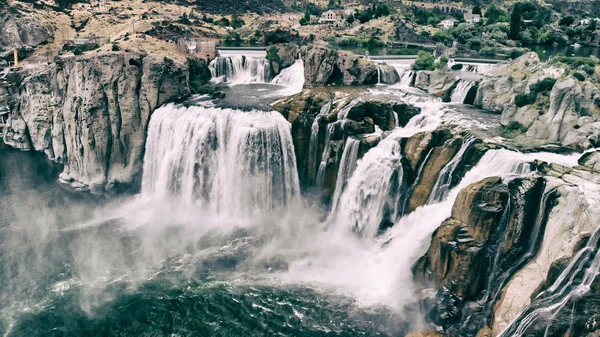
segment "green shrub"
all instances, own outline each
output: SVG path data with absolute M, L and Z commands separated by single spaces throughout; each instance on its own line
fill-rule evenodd
M 533 94 L 536 95 L 540 93 L 544 93 L 550 91 L 553 87 L 555 84 L 557 80 L 553 78 L 548 77 L 531 85 L 530 84 L 530 89 Z
M 279 53 L 279 49 L 275 46 L 271 46 L 267 51 L 266 59 L 270 61 L 271 62 L 278 63 L 281 61 L 278 51 Z
M 578 68 L 584 66 L 595 67 L 598 63 L 598 61 L 592 58 L 588 57 L 571 57 L 560 55 L 558 55 L 552 58 L 551 63 L 563 63 L 570 66 L 574 68 Z
M 82 55 L 83 53 L 83 51 L 79 48 L 77 47 L 73 49 L 73 54 L 76 56 Z
M 417 60 L 415 62 L 412 67 L 413 70 L 434 70 L 435 68 L 435 59 L 433 55 L 427 52 L 423 51 L 419 51 Z
M 505 127 L 502 133 L 502 136 L 506 138 L 513 138 L 528 131 L 528 128 L 524 125 L 516 121 L 512 121 Z
M 515 103 L 517 107 L 521 107 L 532 104 L 534 103 L 536 99 L 536 95 L 531 93 L 529 94 L 517 94 L 515 97 Z
M 579 72 L 575 72 L 574 74 L 573 72 L 573 77 L 577 79 L 579 81 L 585 81 L 585 75 L 583 75 L 583 74 Z
M 113 43 L 113 44 L 111 48 L 112 51 L 118 51 L 120 50 L 120 46 L 116 43 Z
M 592 75 L 594 75 L 595 71 L 595 66 L 585 65 L 583 66 L 584 70 L 587 74 L 591 76 Z

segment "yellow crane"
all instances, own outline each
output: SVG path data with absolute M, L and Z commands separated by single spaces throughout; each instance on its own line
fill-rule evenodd
M 16 70 L 20 69 L 18 57 L 18 50 L 16 49 L 14 49 L 14 65 L 12 67 L 13 70 Z

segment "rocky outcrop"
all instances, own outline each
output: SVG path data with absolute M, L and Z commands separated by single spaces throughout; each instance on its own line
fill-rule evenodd
M 528 294 L 536 294 L 545 289 L 540 289 L 541 284 L 547 284 L 546 279 L 550 274 L 557 264 L 565 266 L 564 259 L 570 260 L 581 247 L 581 241 L 592 234 L 600 220 L 600 211 L 589 193 L 568 181 L 578 181 L 576 177 L 569 173 L 559 178 L 547 177 L 547 189 L 556 189 L 557 196 L 555 205 L 549 215 L 537 255 L 511 278 L 510 282 L 504 288 L 503 295 L 495 306 L 495 313 L 492 327 L 495 334 L 499 333 L 521 313 L 531 303 L 532 297 Z
M 309 48 L 303 47 L 301 52 L 304 57 L 305 71 L 305 87 L 315 86 L 336 85 L 352 85 L 375 84 L 378 82 L 378 64 L 372 61 L 352 53 L 338 50 L 321 47 L 315 47 Z
M 428 71 L 418 71 L 416 75 L 414 86 L 436 96 L 440 97 L 447 102 L 449 101 L 453 90 L 456 86 L 460 78 L 453 72 L 447 69 L 442 70 Z
M 487 324 L 491 325 L 492 308 L 502 289 L 514 274 L 534 256 L 541 237 L 547 216 L 547 209 L 553 205 L 551 195 L 544 192 L 544 179 L 539 177 L 521 178 L 516 179 L 507 184 L 497 177 L 490 177 L 461 190 L 454 204 L 451 217 L 442 223 L 433 235 L 431 245 L 428 251 L 416 264 L 413 270 L 416 279 L 425 284 L 439 289 L 436 301 L 428 299 L 431 322 L 444 327 L 448 334 L 454 336 L 475 336 L 482 333 L 481 329 Z
M 528 53 L 513 61 L 498 64 L 489 68 L 485 73 L 488 77 L 479 84 L 474 104 L 484 109 L 500 112 L 502 125 L 507 126 L 518 125 L 524 133 L 522 143 L 527 143 L 527 139 L 546 142 L 558 142 L 575 150 L 597 145 L 600 135 L 598 113 L 600 108 L 598 104 L 600 95 L 600 89 L 590 80 L 579 81 L 566 74 L 570 71 L 567 65 L 541 63 L 536 53 Z M 530 94 L 531 86 L 546 78 L 555 78 L 557 82 L 548 93 L 537 94 L 537 98 L 534 103 L 517 106 L 514 99 L 518 95 Z
M 281 72 L 284 69 L 293 65 L 298 57 L 300 49 L 296 44 L 290 43 L 284 44 L 279 44 L 271 46 L 267 50 L 267 58 L 270 62 L 271 70 L 272 70 L 271 74 L 275 76 Z
M 488 274 L 480 272 L 489 268 L 485 252 L 485 245 L 502 216 L 508 200 L 508 187 L 502 183 L 501 178 L 493 177 L 471 185 L 461 191 L 452 210 L 452 217 L 443 222 L 433 235 L 432 243 L 426 255 L 418 261 L 415 270 L 415 279 L 424 282 L 430 282 L 434 281 L 436 285 L 450 289 L 458 296 L 464 300 L 473 300 L 476 296 L 485 286 Z
M 141 171 L 145 140 L 145 134 L 151 113 L 162 104 L 189 95 L 187 66 L 183 63 L 156 56 L 145 56 L 133 53 L 112 53 L 95 56 L 66 59 L 60 62 L 30 70 L 18 86 L 17 101 L 6 127 L 4 142 L 11 146 L 45 152 L 50 159 L 65 166 L 60 179 L 80 190 L 90 189 L 94 193 L 100 194 L 135 186 Z
M 30 54 L 37 46 L 47 43 L 53 36 L 51 31 L 37 20 L 30 17 L 21 17 L 15 14 L 0 14 L 0 30 L 3 34 L 0 34 L 0 54 L 3 58 L 12 59 L 12 49 L 17 48 L 19 51 L 19 56 L 23 58 Z
M 426 204 L 438 179 L 441 172 L 451 160 L 456 160 L 457 164 L 449 175 L 449 188 L 455 187 L 468 170 L 475 165 L 490 146 L 484 143 L 478 139 L 467 145 L 466 134 L 455 134 L 453 130 L 443 128 L 432 132 L 420 132 L 407 139 L 403 147 L 404 155 L 410 165 L 410 172 L 408 181 L 412 184 L 408 198 L 405 211 L 408 213 Z M 455 158 L 463 145 L 467 147 L 460 158 Z
M 383 101 L 367 97 L 361 97 L 352 90 L 330 90 L 323 88 L 306 89 L 300 94 L 277 101 L 273 104 L 273 108 L 281 113 L 291 123 L 297 164 L 301 186 L 304 192 L 313 191 L 319 195 L 325 205 L 329 203 L 335 189 L 338 172 L 342 154 L 348 137 L 353 137 L 359 140 L 358 158 L 362 157 L 368 150 L 376 146 L 383 137 L 397 126 L 405 126 L 411 118 L 420 113 L 420 109 L 408 104 Z M 323 163 L 322 176 L 321 181 L 317 181 L 319 168 Z M 377 128 L 383 131 L 376 133 Z

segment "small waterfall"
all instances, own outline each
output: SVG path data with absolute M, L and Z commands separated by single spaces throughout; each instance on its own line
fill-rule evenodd
M 340 198 L 337 215 L 339 220 L 345 226 L 350 226 L 354 232 L 363 237 L 371 238 L 376 236 L 382 222 L 387 217 L 390 222 L 394 222 L 399 202 L 398 201 L 402 194 L 399 190 L 404 179 L 403 174 L 401 147 L 398 137 L 389 136 L 376 147 L 367 152 L 360 162 L 348 183 L 346 189 Z
M 402 72 L 399 71 L 400 77 L 400 85 L 405 87 L 409 87 L 413 85 L 414 79 L 416 73 L 412 70 L 409 68 L 403 68 Z
M 233 55 L 229 56 L 219 56 L 209 63 L 209 67 L 214 82 L 224 82 L 234 84 L 267 83 L 270 81 L 270 66 L 269 61 L 265 58 L 252 57 L 243 55 Z
M 451 97 L 451 102 L 462 104 L 464 103 L 470 90 L 476 83 L 475 81 L 467 80 L 459 80 L 459 81 L 456 87 L 453 91 Z
M 215 214 L 245 215 L 259 211 L 270 211 L 294 202 L 299 197 L 299 184 L 289 123 L 278 113 L 257 111 L 245 112 L 237 110 L 198 106 L 186 107 L 171 104 L 157 110 L 152 116 L 149 127 L 142 188 L 142 194 L 174 199 L 186 204 L 196 203 Z
M 316 180 L 316 186 L 321 187 L 323 186 L 325 172 L 329 158 L 330 153 L 331 141 L 334 132 L 337 124 L 337 122 L 327 124 L 327 129 L 326 133 L 324 150 L 322 154 L 322 158 L 319 165 Z
M 474 137 L 468 136 L 463 142 L 460 149 L 448 164 L 441 170 L 433 188 L 428 199 L 427 204 L 439 202 L 447 196 L 451 186 L 454 172 L 461 163 L 466 152 L 473 144 L 477 140 Z
M 302 59 L 297 59 L 293 65 L 289 67 L 282 70 L 280 74 L 275 77 L 270 83 L 280 85 L 286 87 L 285 93 L 288 95 L 293 95 L 301 92 L 304 86 L 305 81 L 304 70 L 304 63 Z
M 549 288 L 541 293 L 523 310 L 519 316 L 504 329 L 499 335 L 501 337 L 516 336 L 516 337 L 532 335 L 536 332 L 544 331 L 544 336 L 548 336 L 554 320 L 565 310 L 573 310 L 571 306 L 579 299 L 588 295 L 593 287 L 592 285 L 600 273 L 600 255 L 598 248 L 600 241 L 600 227 L 597 227 L 585 246 L 577 254 L 572 257 L 570 262 Z M 565 221 L 572 216 L 570 210 L 582 207 L 581 201 L 574 197 L 564 200 L 567 204 L 563 206 L 564 212 L 555 219 L 549 219 L 549 222 L 560 222 Z M 594 201 L 598 200 L 598 195 L 585 195 L 585 198 Z M 584 194 L 595 193 L 591 191 L 598 189 L 591 189 L 583 186 Z M 593 214 L 598 210 L 591 210 L 589 216 L 591 221 L 595 218 Z
M 315 118 L 312 124 L 311 129 L 311 134 L 309 144 L 309 153 L 308 172 L 311 177 L 315 177 L 320 167 L 318 164 L 319 162 L 319 152 L 318 154 L 319 146 L 319 137 L 320 123 L 321 119 L 328 115 L 331 110 L 332 106 L 332 102 L 330 101 L 321 107 L 319 114 Z
M 354 172 L 356 168 L 358 156 L 360 141 L 352 137 L 349 137 L 346 142 L 342 156 L 338 173 L 336 181 L 336 185 L 333 198 L 332 209 L 331 214 L 335 214 L 337 209 L 340 197 L 348 181 Z

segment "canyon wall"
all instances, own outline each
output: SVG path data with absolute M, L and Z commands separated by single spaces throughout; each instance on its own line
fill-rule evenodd
M 163 57 L 142 55 L 133 53 L 110 53 L 99 55 L 65 59 L 58 62 L 28 70 L 20 81 L 11 88 L 14 106 L 4 131 L 4 143 L 20 149 L 45 152 L 50 159 L 64 165 L 64 172 L 60 175 L 61 180 L 80 190 L 90 189 L 93 193 L 101 194 L 107 191 L 124 189 L 134 186 L 141 170 L 147 127 L 152 112 L 160 105 L 189 95 L 187 64 Z

